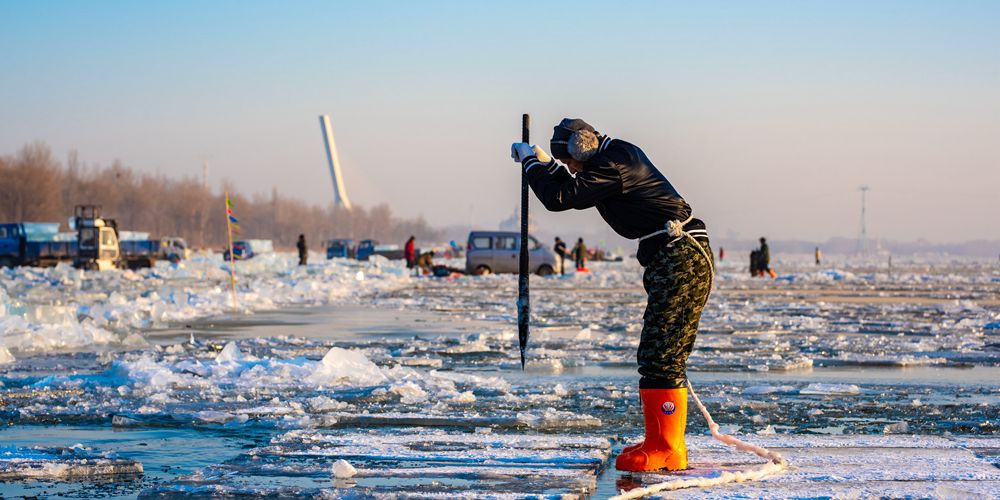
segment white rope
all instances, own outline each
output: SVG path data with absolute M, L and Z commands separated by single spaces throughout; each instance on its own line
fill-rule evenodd
M 649 238 L 662 234 L 667 234 L 674 238 L 668 245 L 668 246 L 680 239 L 685 237 L 689 239 L 694 245 L 706 260 L 710 268 L 712 281 L 714 282 L 714 278 L 715 272 L 713 260 L 702 246 L 691 234 L 683 229 L 694 218 L 692 212 L 687 219 L 683 221 L 673 220 L 668 221 L 664 229 L 643 236 L 638 239 L 640 243 Z
M 787 461 L 778 453 L 740 440 L 730 435 L 719 432 L 719 426 L 713 419 L 696 394 L 689 379 L 687 385 L 694 402 L 704 417 L 712 435 L 715 439 L 729 446 L 733 446 L 742 451 L 752 453 L 768 461 L 757 468 L 741 471 L 732 472 L 726 471 L 715 477 L 701 478 L 677 479 L 627 491 L 622 490 L 619 494 L 610 500 L 621 500 L 641 498 L 659 492 L 695 487 L 709 487 L 734 482 L 741 482 L 759 480 L 782 471 L 787 467 Z

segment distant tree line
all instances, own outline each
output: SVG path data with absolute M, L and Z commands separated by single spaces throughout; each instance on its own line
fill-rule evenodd
M 61 222 L 64 231 L 76 205 L 101 205 L 103 216 L 116 219 L 121 230 L 148 232 L 155 237 L 182 236 L 194 247 L 222 248 L 227 244 L 224 193 L 229 190 L 241 226 L 240 237 L 247 239 L 272 239 L 277 247 L 293 247 L 299 233 L 305 234 L 313 249 L 319 249 L 319 241 L 332 238 L 375 239 L 385 243 L 402 243 L 411 234 L 424 241 L 440 241 L 442 233 L 428 225 L 424 218 L 406 219 L 394 217 L 388 204 L 380 204 L 368 209 L 355 205 L 351 212 L 334 206 L 321 207 L 280 195 L 275 189 L 269 194 L 243 195 L 228 185 L 220 192 L 215 192 L 194 177 L 177 178 L 138 172 L 116 161 L 110 166 L 83 166 L 73 152 L 64 165 L 54 158 L 50 149 L 45 143 L 32 143 L 24 146 L 13 155 L 0 156 L 0 222 Z

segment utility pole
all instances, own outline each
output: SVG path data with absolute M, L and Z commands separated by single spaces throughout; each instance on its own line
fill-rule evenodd
M 205 206 L 205 201 L 199 204 L 198 215 L 198 244 L 199 248 L 205 248 L 205 234 L 209 210 Z M 207 161 L 203 161 L 202 172 L 202 186 L 204 193 L 211 199 L 208 181 L 208 171 L 209 167 Z
M 866 194 L 870 189 L 867 185 L 863 185 L 858 188 L 861 193 L 861 210 L 859 235 L 857 245 L 857 251 L 859 254 L 866 255 L 869 253 L 869 245 L 866 226 Z

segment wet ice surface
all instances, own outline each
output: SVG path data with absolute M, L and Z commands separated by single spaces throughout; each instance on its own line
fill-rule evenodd
M 224 316 L 229 298 L 220 261 L 207 259 L 143 272 L 82 273 L 67 269 L 1 271 L 0 339 L 11 359 L 0 358 L 0 416 L 7 426 L 0 434 L 19 453 L 85 444 L 91 454 L 142 463 L 144 475 L 112 481 L 49 476 L 26 480 L 4 479 L 0 493 L 125 496 L 274 494 L 288 496 L 436 495 L 611 495 L 618 486 L 656 481 L 656 475 L 625 478 L 608 461 L 640 432 L 634 359 L 644 301 L 640 268 L 633 263 L 593 264 L 593 273 L 532 280 L 533 333 L 527 372 L 520 372 L 513 315 L 516 276 L 411 280 L 397 263 L 323 262 L 298 270 L 287 255 L 242 268 L 241 305 L 253 314 L 234 321 Z M 723 265 L 690 364 L 692 380 L 723 430 L 783 451 L 794 470 L 766 482 L 725 487 L 712 496 L 795 496 L 810 482 L 835 492 L 861 481 L 872 494 L 907 495 L 892 478 L 974 493 L 996 484 L 1000 390 L 1000 282 L 994 263 L 941 262 L 897 265 L 890 280 L 884 269 L 855 264 L 826 268 L 790 265 L 778 281 L 749 279 L 735 266 Z M 689 423 L 692 462 L 740 467 L 757 459 L 721 448 L 707 437 L 703 419 L 692 410 Z M 273 313 L 266 310 L 318 305 L 323 313 Z

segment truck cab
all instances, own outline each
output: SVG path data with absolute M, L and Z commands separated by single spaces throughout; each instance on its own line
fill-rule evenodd
M 354 258 L 355 254 L 353 239 L 334 239 L 328 241 L 325 243 L 327 259 L 340 258 Z
M 232 242 L 232 260 L 246 260 L 260 255 L 273 253 L 273 240 L 251 239 L 246 240 L 237 240 Z M 226 262 L 230 260 L 230 251 L 228 248 L 223 251 L 223 258 Z
M 356 256 L 357 260 L 365 261 L 369 260 L 370 256 L 374 254 L 375 246 L 379 244 L 377 241 L 369 239 L 363 240 L 358 244 L 356 251 Z
M 106 270 L 120 267 L 121 253 L 116 222 L 111 219 L 103 219 L 100 215 L 100 207 L 95 205 L 82 205 L 76 207 L 75 212 L 74 224 L 78 233 L 78 248 L 76 257 L 74 261 L 74 267 L 91 270 Z
M 175 263 L 180 261 L 190 259 L 191 251 L 185 239 L 178 237 L 165 237 L 160 240 L 161 248 L 160 257 Z

